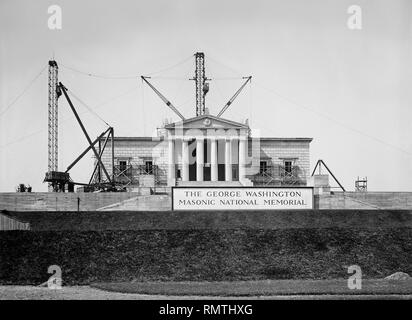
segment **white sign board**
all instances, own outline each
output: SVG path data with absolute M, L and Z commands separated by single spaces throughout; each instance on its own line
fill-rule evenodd
M 263 188 L 253 187 L 176 187 L 172 189 L 172 210 L 271 210 L 300 209 L 313 209 L 313 188 L 309 187 L 282 188 L 272 187 L 261 187 Z

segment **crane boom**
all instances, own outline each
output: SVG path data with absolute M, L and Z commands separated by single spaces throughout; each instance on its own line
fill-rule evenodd
M 71 109 L 87 140 L 91 149 L 96 157 L 96 158 L 103 170 L 107 178 L 110 183 L 115 183 L 111 179 L 99 155 L 95 148 L 93 143 L 90 138 L 75 108 L 69 96 L 68 96 L 66 87 L 60 82 L 59 82 L 58 86 L 63 93 Z M 113 151 L 113 144 L 112 146 L 112 153 Z M 112 140 L 113 142 L 113 138 L 112 136 Z
M 173 111 L 183 120 L 185 120 L 184 116 L 180 113 L 174 105 L 163 95 L 146 79 L 149 79 L 150 77 L 141 76 L 141 79 L 148 84 L 148 85 L 161 99 L 169 108 Z
M 225 105 L 222 109 L 218 114 L 217 117 L 221 117 L 221 116 L 229 107 L 240 93 L 249 81 L 251 81 L 252 77 L 253 76 L 250 76 L 243 79 L 248 79 L 243 84 L 236 92 L 231 98 Z

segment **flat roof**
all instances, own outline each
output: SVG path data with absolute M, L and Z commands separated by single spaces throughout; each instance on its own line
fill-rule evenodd
M 155 137 L 157 136 L 151 137 L 116 137 L 115 135 L 115 140 L 133 141 L 155 141 L 162 140 L 165 138 L 163 137 Z M 106 137 L 102 137 L 101 140 L 104 140 L 105 138 Z
M 306 142 L 310 142 L 314 139 L 313 138 L 303 137 L 260 137 L 261 142 L 262 141 L 291 141 Z M 160 141 L 164 140 L 164 137 L 115 137 L 115 140 L 130 141 Z M 105 140 L 105 137 L 102 137 L 101 140 Z
M 313 138 L 303 137 L 261 137 L 260 140 L 263 141 L 295 141 L 310 142 L 314 139 Z

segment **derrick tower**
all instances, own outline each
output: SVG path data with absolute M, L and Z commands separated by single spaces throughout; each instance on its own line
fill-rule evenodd
M 49 61 L 48 84 L 48 171 L 58 171 L 58 94 L 57 90 L 58 80 L 58 66 L 55 60 Z
M 196 90 L 196 116 L 199 116 L 205 114 L 205 97 L 209 89 L 209 85 L 206 81 L 208 80 L 205 74 L 205 58 L 204 53 L 198 51 L 195 55 L 195 62 L 196 66 L 195 73 L 195 77 L 192 79 L 195 80 Z

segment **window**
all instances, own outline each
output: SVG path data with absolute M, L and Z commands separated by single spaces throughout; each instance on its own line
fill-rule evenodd
M 153 174 L 153 161 L 151 160 L 146 160 L 145 163 L 145 172 L 148 174 Z
M 292 173 L 292 161 L 290 160 L 286 160 L 285 159 L 284 164 L 285 173 Z
M 267 161 L 260 161 L 260 164 L 259 173 L 262 174 L 267 172 Z
M 119 169 L 121 172 L 125 170 L 126 170 L 127 166 L 127 161 L 123 160 L 120 160 L 119 163 Z

